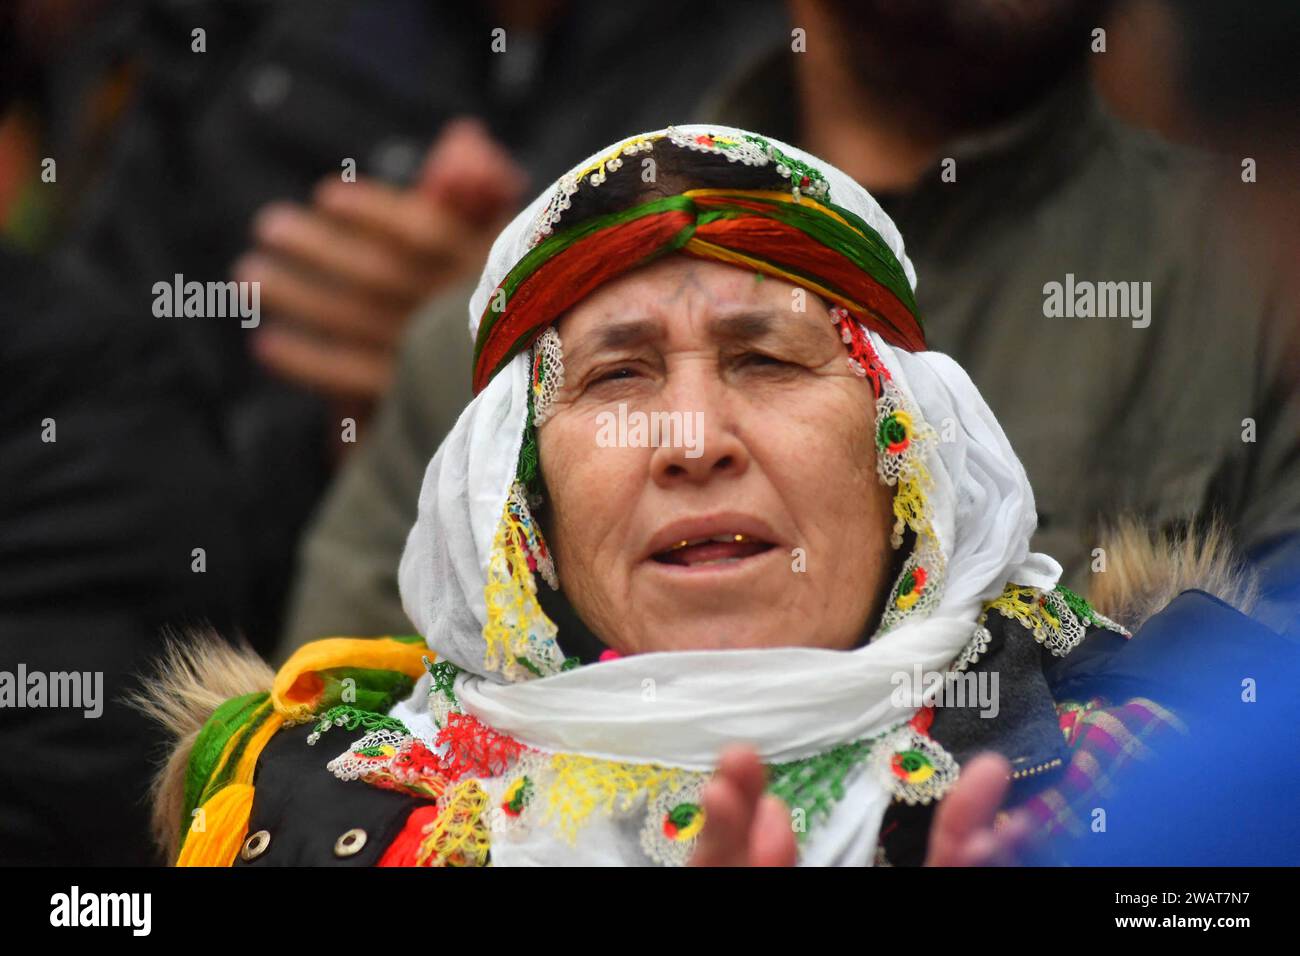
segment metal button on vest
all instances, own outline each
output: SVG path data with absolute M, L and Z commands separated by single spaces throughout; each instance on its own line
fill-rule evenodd
M 367 842 L 367 834 L 363 829 L 353 828 L 342 834 L 336 842 L 334 849 L 335 855 L 342 858 L 350 857 L 360 852 Z
M 266 852 L 271 840 L 271 836 L 268 830 L 259 830 L 249 835 L 243 843 L 240 853 L 241 858 L 246 862 L 250 862 L 256 859 Z

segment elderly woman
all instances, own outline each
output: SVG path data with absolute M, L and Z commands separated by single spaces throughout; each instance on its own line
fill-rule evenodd
M 1098 700 L 1086 676 L 1126 647 L 1128 633 L 1058 583 L 1059 565 L 1028 547 L 1037 517 L 1025 473 L 981 395 L 953 360 L 927 350 L 902 239 L 873 199 L 839 171 L 788 145 L 735 129 L 680 127 L 634 137 L 582 162 L 522 213 L 498 239 L 471 305 L 476 396 L 429 466 L 399 575 L 405 607 L 423 638 L 329 639 L 302 648 L 274 677 L 246 657 L 214 648 L 176 653 L 154 705 L 183 738 L 159 782 L 160 836 L 180 865 L 309 864 L 449 865 L 759 863 L 977 863 L 1002 859 L 1027 832 L 1084 826 L 1071 807 L 1173 715 L 1147 699 Z

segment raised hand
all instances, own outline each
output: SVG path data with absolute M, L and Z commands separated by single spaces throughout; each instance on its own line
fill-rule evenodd
M 690 866 L 794 866 L 797 858 L 795 837 L 788 808 L 779 798 L 765 794 L 766 771 L 753 748 L 736 746 L 722 754 L 715 776 L 704 789 L 702 799 L 705 821 Z
M 1004 824 L 995 828 L 995 822 L 1010 785 L 1010 765 L 1003 756 L 987 752 L 974 758 L 963 767 L 958 781 L 939 804 L 932 822 L 926 866 L 980 866 L 1013 865 L 1030 831 L 1029 820 L 1022 815 L 1012 814 Z

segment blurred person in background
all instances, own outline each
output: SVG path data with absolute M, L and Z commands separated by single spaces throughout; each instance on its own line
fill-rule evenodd
M 1115 5 L 1097 0 L 1064 2 L 792 0 L 779 51 L 724 85 L 709 113 L 718 121 L 775 135 L 825 157 L 866 186 L 914 243 L 919 305 L 930 323 L 932 347 L 952 354 L 967 368 L 1004 424 L 1038 492 L 1039 523 L 1035 546 L 1060 558 L 1070 584 L 1085 592 L 1108 567 L 1101 516 L 1129 512 L 1158 532 L 1180 534 L 1219 515 L 1262 575 L 1263 595 L 1255 614 L 1275 631 L 1296 633 L 1297 596 L 1283 571 L 1300 532 L 1300 397 L 1295 374 L 1295 311 L 1271 259 L 1252 255 L 1223 192 L 1255 188 L 1242 182 L 1239 161 L 1169 144 L 1116 118 L 1095 90 L 1090 70 L 1107 70 L 1105 43 L 1132 20 L 1110 19 Z M 347 464 L 307 538 L 281 655 L 305 641 L 331 633 L 410 632 L 395 586 L 398 557 L 413 519 L 423 464 L 455 420 L 446 393 L 460 384 L 432 374 L 464 312 L 459 292 L 428 312 L 413 333 L 369 444 Z M 1048 308 L 1048 289 L 1075 281 L 1122 284 L 1132 293 L 1126 313 L 1104 317 Z
M 1199 619 L 1166 617 L 1166 630 L 1149 632 L 1148 654 L 1177 653 L 1181 664 L 1163 692 L 1172 703 L 1194 702 L 1201 718 L 1193 736 L 1168 741 L 1160 764 L 1134 767 L 1121 792 L 1107 802 L 1107 828 L 1102 834 L 1083 829 L 1040 861 L 1094 864 L 1291 865 L 1299 840 L 1294 832 L 1278 833 L 1267 821 L 1294 818 L 1294 796 L 1300 786 L 1300 763 L 1295 758 L 1295 728 L 1300 721 L 1300 671 L 1294 654 L 1276 653 L 1250 661 L 1242 648 L 1263 646 L 1260 626 L 1218 608 Z M 1258 179 L 1247 188 L 1229 179 L 1217 186 L 1220 200 L 1232 200 L 1248 255 L 1277 266 L 1283 300 L 1294 301 L 1300 292 L 1300 161 L 1300 71 L 1300 6 L 1281 0 L 1253 3 L 1245 17 L 1235 8 L 1208 0 L 1149 1 L 1140 5 L 1141 15 L 1158 20 L 1175 39 L 1166 62 L 1176 88 L 1186 93 L 1176 104 L 1150 103 L 1149 118 L 1181 139 L 1208 145 L 1258 168 Z M 1274 603 L 1300 605 L 1300 543 L 1293 537 L 1269 556 Z M 1278 363 L 1288 371 L 1275 384 L 1280 392 L 1295 388 L 1300 375 L 1300 358 L 1293 352 Z M 1268 780 L 1244 781 L 1228 768 L 1269 767 Z M 1119 691 L 1133 676 L 1121 671 L 1111 676 L 1111 692 Z M 1221 824 L 1226 813 L 1239 823 L 1230 829 Z

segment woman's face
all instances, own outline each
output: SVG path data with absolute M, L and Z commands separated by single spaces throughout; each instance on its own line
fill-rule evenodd
M 892 491 L 875 476 L 874 404 L 869 385 L 852 372 L 825 303 L 792 285 L 725 265 L 674 255 L 601 286 L 556 325 L 563 344 L 564 384 L 537 439 L 549 497 L 542 511 L 563 591 L 591 630 L 618 653 L 804 645 L 842 649 L 854 646 L 877 611 L 891 567 Z M 649 446 L 658 425 L 658 447 Z

